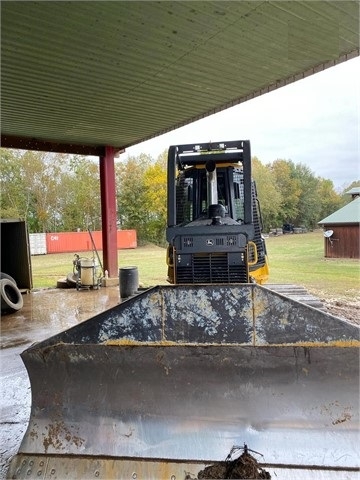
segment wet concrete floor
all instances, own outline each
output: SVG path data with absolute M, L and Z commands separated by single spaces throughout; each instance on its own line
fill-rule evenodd
M 98 314 L 120 303 L 119 286 L 94 289 L 49 289 L 37 291 L 23 295 L 24 305 L 20 311 L 1 316 L 0 363 L 0 383 L 1 387 L 0 404 L 0 479 L 4 479 L 11 459 L 17 452 L 26 429 L 30 413 L 31 399 L 30 385 L 26 371 L 20 356 L 21 352 L 34 343 L 45 339 Z

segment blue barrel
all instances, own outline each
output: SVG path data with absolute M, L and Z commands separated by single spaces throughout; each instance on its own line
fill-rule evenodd
M 126 266 L 128 267 L 123 267 L 119 269 L 119 277 L 120 297 L 125 298 L 129 297 L 137 293 L 139 284 L 138 272 L 138 268 L 135 266 Z

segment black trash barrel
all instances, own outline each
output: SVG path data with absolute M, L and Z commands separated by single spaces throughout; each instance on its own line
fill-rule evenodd
M 135 266 L 126 266 L 128 267 L 123 267 L 119 269 L 119 275 L 120 297 L 125 298 L 135 294 L 137 292 L 139 284 L 138 275 L 138 268 Z

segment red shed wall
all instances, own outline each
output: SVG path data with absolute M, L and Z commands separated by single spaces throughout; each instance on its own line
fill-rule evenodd
M 90 236 L 88 232 L 60 232 L 58 233 L 46 233 L 46 239 L 47 253 L 61 253 L 70 252 L 75 253 L 83 251 L 92 251 L 92 244 Z M 136 230 L 119 230 L 117 233 L 117 248 L 120 249 L 136 248 L 137 246 Z M 102 231 L 93 231 L 92 235 L 96 249 L 98 250 L 102 250 Z
M 326 225 L 326 230 L 333 230 L 333 234 L 329 239 L 324 237 L 325 253 L 325 257 L 330 258 L 360 258 L 360 234 L 359 225 Z

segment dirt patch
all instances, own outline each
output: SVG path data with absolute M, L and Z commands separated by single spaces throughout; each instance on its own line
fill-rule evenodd
M 325 306 L 327 311 L 331 314 L 338 317 L 343 318 L 355 324 L 360 325 L 360 300 L 349 301 L 344 299 L 339 299 L 335 298 L 330 300 L 322 300 Z
M 213 464 L 200 471 L 197 477 L 199 479 L 271 479 L 271 474 L 261 467 L 255 458 L 250 454 L 246 445 L 240 449 L 244 452 L 237 458 L 231 461 L 232 454 L 234 450 L 239 450 L 239 448 L 234 447 L 230 453 L 226 461 Z

